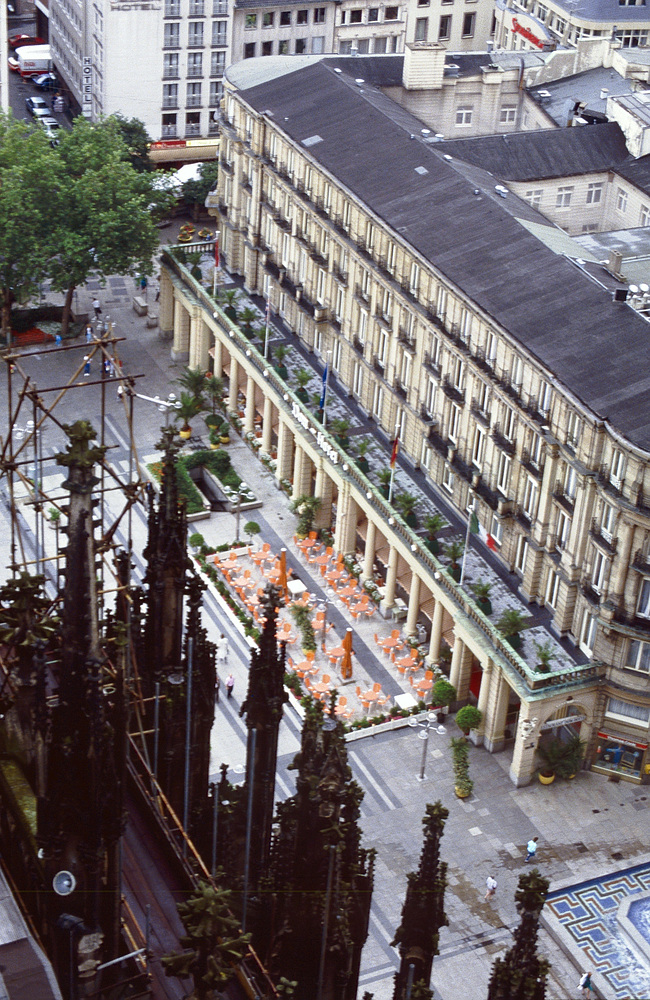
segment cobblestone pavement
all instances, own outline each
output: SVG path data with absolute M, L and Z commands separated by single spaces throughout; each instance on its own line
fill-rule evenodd
M 423 744 L 409 728 L 349 743 L 350 763 L 365 792 L 362 814 L 365 844 L 379 850 L 369 940 L 363 952 L 361 995 L 366 988 L 379 1000 L 390 1000 L 397 957 L 390 945 L 404 898 L 407 872 L 417 868 L 422 840 L 421 821 L 426 803 L 440 799 L 450 812 L 442 844 L 442 857 L 449 865 L 446 904 L 449 926 L 441 931 L 440 954 L 434 962 L 432 982 L 437 1000 L 485 997 L 493 958 L 510 945 L 517 920 L 514 898 L 518 875 L 524 870 L 525 842 L 532 836 L 540 837 L 537 866 L 554 888 L 650 860 L 647 789 L 582 771 L 573 781 L 515 789 L 508 777 L 509 754 L 492 755 L 473 747 L 469 758 L 475 793 L 466 802 L 455 798 L 448 742 L 457 729 L 448 719 L 446 736 L 431 733 L 425 767 L 426 781 L 418 782 Z M 91 282 L 78 293 L 78 308 L 86 308 L 97 293 L 119 336 L 126 338 L 120 349 L 126 374 L 143 373 L 136 389 L 144 394 L 166 396 L 182 367 L 170 360 L 169 347 L 130 308 L 135 286 L 133 279 L 111 278 L 105 288 Z M 213 742 L 213 774 L 224 759 L 243 777 L 244 727 L 237 713 L 246 688 L 249 645 L 220 601 L 208 593 L 205 603 L 207 624 L 212 637 L 226 630 L 232 647 L 228 664 L 237 679 L 231 703 L 222 698 L 216 717 Z M 246 480 L 264 503 L 254 516 L 262 527 L 262 537 L 278 547 L 285 543 L 302 579 L 310 580 L 291 540 L 296 525 L 285 495 L 276 489 L 270 472 L 252 461 L 247 446 L 238 439 L 230 446 L 235 467 L 245 462 Z M 565 1000 L 578 996 L 576 969 L 543 930 L 540 945 L 552 962 L 548 993 L 549 1000 Z M 280 798 L 293 793 L 294 774 L 286 770 L 298 746 L 300 720 L 294 709 L 288 707 L 282 727 L 277 791 Z M 43 353 L 35 348 L 24 362 L 42 384 L 60 384 L 77 360 L 71 352 Z M 384 660 L 375 657 L 369 635 L 375 628 L 372 621 L 358 625 L 360 646 L 373 654 L 357 658 L 365 677 L 381 680 L 385 690 L 401 682 Z M 161 419 L 155 406 L 138 401 L 135 432 L 145 461 L 155 457 Z M 62 402 L 61 417 L 70 420 L 82 413 L 99 424 L 99 398 L 87 386 L 82 395 L 72 393 Z M 127 455 L 124 429 L 120 422 L 120 402 L 111 396 L 107 406 L 113 461 L 124 464 Z M 230 541 L 235 533 L 232 514 L 216 514 L 199 528 L 210 542 Z M 146 527 L 143 511 L 134 513 L 133 532 L 136 553 L 142 550 Z M 3 505 L 0 555 L 8 565 L 8 511 Z M 49 429 L 43 442 L 46 459 L 62 447 L 58 435 Z M 490 904 L 484 901 L 486 874 L 495 875 L 499 889 Z M 340 638 L 347 623 L 342 609 L 333 604 L 331 613 Z M 156 282 L 149 282 L 149 301 L 155 298 Z M 165 230 L 163 243 L 175 235 Z M 318 576 L 309 582 L 319 587 Z M 0 402 L 6 393 L 0 385 Z

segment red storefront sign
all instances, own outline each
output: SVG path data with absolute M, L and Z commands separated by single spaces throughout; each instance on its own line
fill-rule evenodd
M 544 47 L 545 42 L 541 40 L 536 36 L 535 36 L 531 30 L 523 25 L 521 25 L 517 19 L 513 17 L 512 20 L 512 30 L 516 33 L 520 34 L 534 45 L 540 49 Z

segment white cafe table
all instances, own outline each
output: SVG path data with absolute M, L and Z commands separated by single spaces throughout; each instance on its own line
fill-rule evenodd
M 417 703 L 416 701 L 410 693 L 406 692 L 406 693 L 401 694 L 394 697 L 394 701 L 395 705 L 404 710 L 416 707 Z
M 292 597 L 298 597 L 306 591 L 307 587 L 301 580 L 297 579 L 292 579 L 287 582 L 287 588 Z

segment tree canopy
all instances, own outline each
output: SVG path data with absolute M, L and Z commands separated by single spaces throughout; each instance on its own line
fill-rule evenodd
M 182 186 L 182 193 L 183 199 L 188 206 L 195 206 L 198 208 L 204 208 L 207 196 L 217 183 L 218 173 L 218 162 L 216 159 L 201 164 L 199 168 L 199 178 L 186 181 Z
M 51 147 L 43 130 L 3 115 L 0 120 L 0 293 L 2 300 L 2 334 L 8 337 L 11 304 L 26 300 L 41 281 L 48 278 L 54 291 L 66 293 L 62 328 L 65 333 L 75 286 L 84 283 L 91 273 L 102 279 L 111 274 L 151 274 L 153 255 L 159 244 L 151 208 L 167 198 L 152 187 L 153 174 L 138 171 L 133 164 L 132 149 L 123 141 L 123 125 L 112 116 L 93 124 L 80 115 L 70 131 L 62 130 L 59 145 Z

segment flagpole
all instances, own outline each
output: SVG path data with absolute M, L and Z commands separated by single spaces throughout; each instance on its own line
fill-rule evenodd
M 326 407 L 329 387 L 330 363 L 332 351 L 328 349 L 327 354 L 328 356 L 326 364 L 325 377 L 325 382 L 323 394 L 322 413 L 322 425 L 325 430 L 326 426 Z
M 216 299 L 217 289 L 217 271 L 220 263 L 219 244 L 219 234 L 217 230 L 215 234 L 214 263 L 213 280 L 213 298 Z
M 264 351 L 264 357 L 266 361 L 268 354 L 269 321 L 270 305 L 270 288 L 268 292 L 269 297 L 267 299 L 265 321 L 265 328 Z
M 464 581 L 467 555 L 468 550 L 470 533 L 471 529 L 472 517 L 475 512 L 475 494 L 470 490 L 471 501 L 469 507 L 468 519 L 461 570 L 459 585 L 462 586 Z
M 395 459 L 391 461 L 391 474 L 388 497 L 388 502 L 392 503 L 394 481 L 396 461 L 396 454 Z M 391 458 L 392 460 L 395 453 L 395 444 L 400 430 L 401 422 L 397 421 L 395 428 L 395 436 L 393 441 Z

